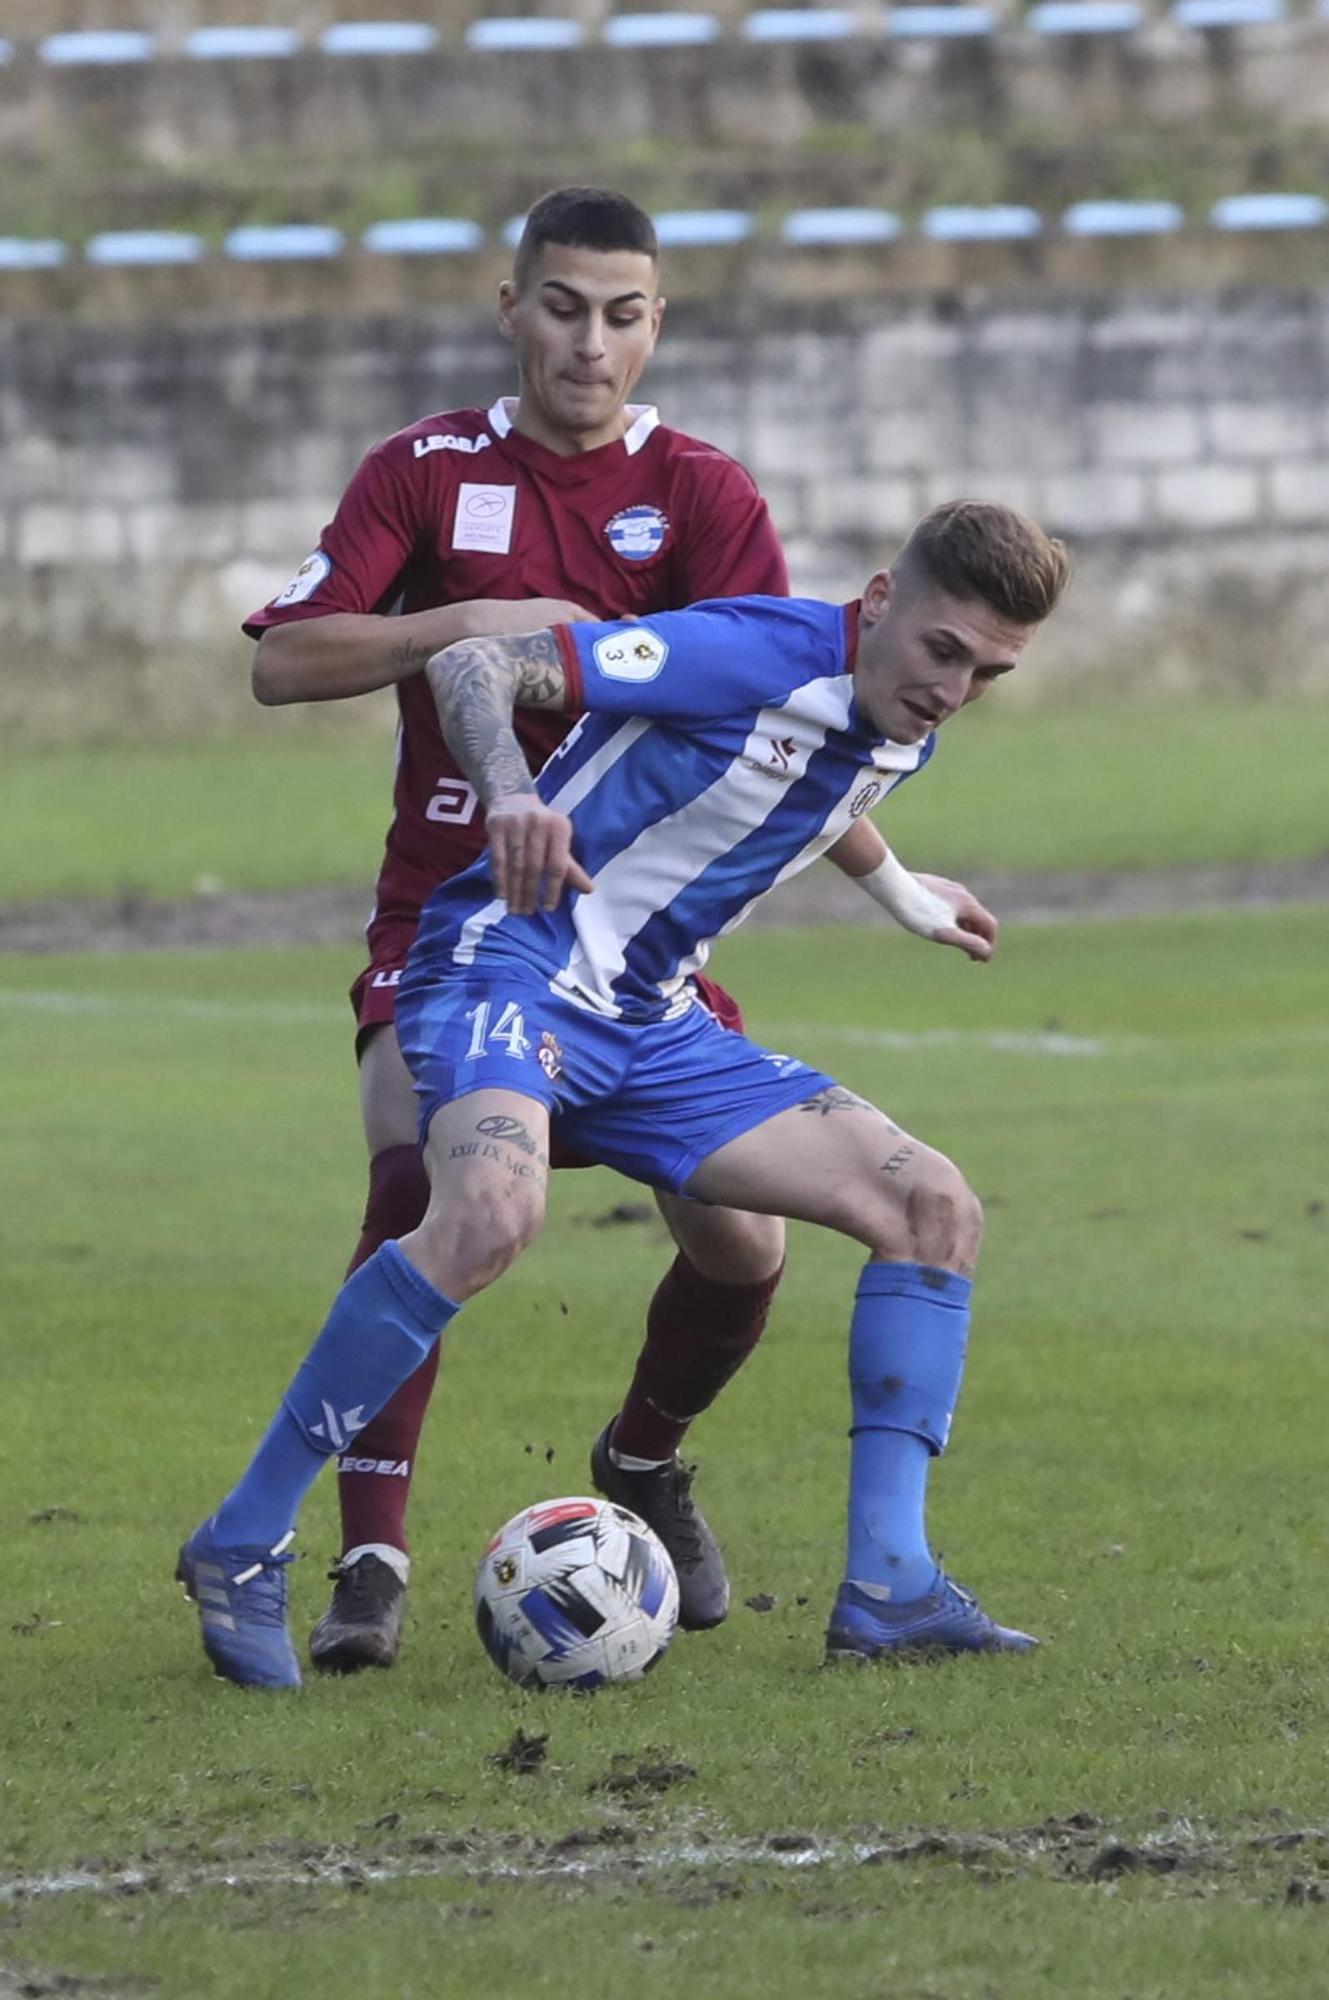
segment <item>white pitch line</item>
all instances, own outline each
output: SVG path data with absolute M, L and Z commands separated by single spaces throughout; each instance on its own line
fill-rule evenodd
M 1179 1042 L 1201 1051 L 1209 1039 L 1160 1035 L 1073 1035 L 1060 1030 L 950 1029 L 911 1031 L 851 1024 L 756 1021 L 753 1035 L 765 1046 L 811 1042 L 903 1053 L 976 1050 L 997 1054 L 1069 1059 L 1092 1059 L 1157 1052 Z M 119 994 L 47 989 L 0 989 L 0 1012 L 43 1014 L 50 1017 L 133 1018 L 229 1023 L 292 1028 L 351 1026 L 348 1006 L 335 1002 L 190 998 L 155 993 Z M 1212 1037 L 1212 1046 L 1223 1051 L 1292 1048 L 1329 1041 L 1329 1023 L 1307 1023 L 1283 1029 Z
M 760 1842 L 715 1844 L 684 1843 L 643 1851 L 628 1843 L 608 1842 L 590 1854 L 553 1856 L 526 1865 L 489 1854 L 445 1854 L 414 1860 L 367 1862 L 350 1854 L 299 1867 L 202 1865 L 170 1873 L 160 1869 L 78 1870 L 0 1878 L 0 1905 L 79 1894 L 108 1895 L 148 1892 L 182 1897 L 216 1890 L 273 1887 L 325 1887 L 352 1880 L 359 1884 L 449 1877 L 521 1880 L 595 1876 L 624 1871 L 637 1875 L 680 1867 L 703 1868 L 758 1863 L 790 1869 L 856 1862 L 890 1849 L 883 1843 L 811 1840 L 792 1850 Z
M 348 1022 L 348 1009 L 334 1003 L 195 999 L 158 994 L 132 995 L 29 989 L 0 992 L 0 1009 L 68 1017 L 127 1016 L 295 1027 Z M 914 1032 L 848 1025 L 780 1023 L 764 1029 L 765 1041 L 819 1040 L 841 1045 L 904 1052 L 974 1048 L 1004 1054 L 1081 1058 L 1132 1052 L 1152 1045 L 1147 1039 L 1076 1036 L 1054 1031 L 969 1031 L 941 1029 Z
M 588 1853 L 561 1855 L 551 1850 L 527 1863 L 487 1851 L 448 1851 L 414 1859 L 359 1860 L 354 1853 L 330 1854 L 299 1866 L 202 1864 L 178 1869 L 131 1868 L 101 1871 L 76 1869 L 0 1878 L 0 1905 L 73 1895 L 156 1894 L 183 1897 L 231 1889 L 246 1892 L 267 1887 L 324 1888 L 352 1882 L 360 1886 L 443 1878 L 523 1881 L 624 1875 L 634 1878 L 680 1868 L 702 1870 L 757 1864 L 791 1870 L 947 1856 L 963 1867 L 1005 1851 L 1027 1857 L 1112 1844 L 1115 1836 L 1107 1826 L 1092 1826 L 1069 1838 L 1054 1829 L 1019 1829 L 1016 1834 L 953 1831 L 940 1849 L 916 1829 L 876 1840 L 789 1836 L 774 1840 L 678 1841 L 645 1848 L 629 1842 L 604 1842 Z M 1185 1818 L 1139 1836 L 1134 1844 L 1146 1850 L 1194 1844 L 1197 1858 L 1231 1853 L 1237 1847 L 1269 1852 L 1326 1838 L 1329 1826 L 1284 1827 L 1264 1834 L 1209 1832 Z
M 299 1026 L 345 1023 L 351 1026 L 350 1006 L 328 1002 L 296 1002 L 193 999 L 152 994 L 104 994 L 39 989 L 0 991 L 0 1008 L 66 1016 L 109 1017 L 120 1016 Z
M 1079 1058 L 1138 1052 L 1156 1045 L 1150 1037 L 1075 1036 L 1060 1031 L 974 1030 L 939 1029 L 924 1031 L 907 1031 L 829 1024 L 775 1024 L 763 1029 L 763 1040 L 821 1040 L 851 1046 L 903 1052 L 964 1049 L 980 1049 L 994 1053 Z

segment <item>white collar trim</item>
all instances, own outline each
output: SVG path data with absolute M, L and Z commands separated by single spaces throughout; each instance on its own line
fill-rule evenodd
M 640 451 L 653 431 L 660 423 L 659 409 L 651 405 L 630 405 L 624 406 L 631 421 L 621 440 L 627 455 L 634 456 Z M 487 421 L 498 438 L 506 438 L 513 430 L 517 398 L 501 397 L 487 411 Z
M 627 405 L 627 412 L 633 419 L 622 440 L 625 450 L 629 456 L 637 455 L 653 431 L 661 423 L 657 407 L 648 405 Z

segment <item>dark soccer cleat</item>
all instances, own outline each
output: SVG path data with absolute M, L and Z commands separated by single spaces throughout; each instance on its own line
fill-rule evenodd
M 655 1532 L 673 1561 L 679 1584 L 679 1626 L 686 1630 L 708 1629 L 722 1623 L 729 1609 L 730 1588 L 722 1554 L 708 1523 L 690 1496 L 695 1467 L 685 1467 L 677 1456 L 656 1470 L 634 1471 L 617 1467 L 608 1454 L 612 1422 L 594 1443 L 589 1466 L 595 1486 L 609 1500 L 637 1514 Z
M 390 1668 L 398 1655 L 406 1585 L 393 1566 L 371 1553 L 364 1553 L 351 1562 L 337 1561 L 328 1574 L 335 1585 L 330 1606 L 310 1634 L 310 1652 L 314 1666 L 324 1672 L 349 1673 L 370 1666 Z
M 939 1574 L 936 1589 L 924 1596 L 895 1605 L 874 1593 L 871 1587 L 847 1581 L 840 1585 L 826 1637 L 826 1661 L 913 1658 L 970 1652 L 1026 1652 L 1038 1646 L 1038 1640 L 1018 1630 L 999 1626 L 981 1610 L 975 1599 L 945 1574 Z
M 287 1583 L 286 1566 L 295 1558 L 288 1552 L 294 1529 L 272 1549 L 228 1547 L 216 1541 L 211 1519 L 200 1526 L 180 1549 L 175 1575 L 198 1610 L 203 1646 L 219 1677 L 245 1687 L 271 1689 L 300 1687 L 302 1677 L 286 1624 Z

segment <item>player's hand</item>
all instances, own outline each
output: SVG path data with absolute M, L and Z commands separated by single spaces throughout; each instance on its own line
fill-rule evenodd
M 572 823 L 568 817 L 551 809 L 534 793 L 516 793 L 495 801 L 487 808 L 486 827 L 494 887 L 514 916 L 556 910 L 565 889 L 585 893 L 593 891 L 592 879 L 571 854 Z
M 596 615 L 574 602 L 549 598 L 534 598 L 522 600 L 476 599 L 467 604 L 468 636 L 473 638 L 516 636 L 541 631 L 560 623 L 595 622 Z
M 965 951 L 975 962 L 985 962 L 991 959 L 997 947 L 999 922 L 962 884 L 932 875 L 919 873 L 916 878 L 919 883 L 949 906 L 955 919 L 952 927 L 934 929 L 931 934 L 933 941 L 957 947 Z

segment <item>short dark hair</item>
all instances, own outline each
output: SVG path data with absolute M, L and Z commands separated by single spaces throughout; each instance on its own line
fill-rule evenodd
M 523 287 L 542 248 L 549 243 L 604 252 L 625 251 L 641 253 L 658 262 L 658 242 L 654 225 L 648 214 L 626 196 L 609 190 L 579 186 L 553 190 L 536 202 L 527 215 L 514 258 L 514 275 L 519 288 Z
M 962 498 L 933 508 L 913 529 L 893 568 L 907 577 L 916 573 L 957 599 L 979 599 L 1015 624 L 1032 625 L 1043 622 L 1055 607 L 1070 577 L 1071 559 L 1064 542 L 1048 536 L 1036 522 L 1016 510 L 1000 504 Z

